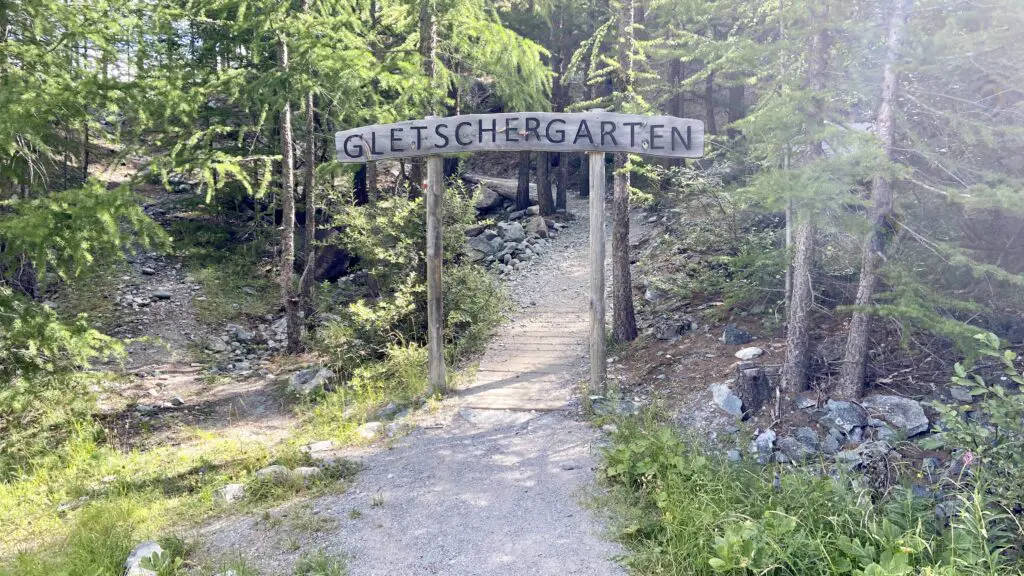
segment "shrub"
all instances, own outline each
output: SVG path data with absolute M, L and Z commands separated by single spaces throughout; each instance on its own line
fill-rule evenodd
M 794 468 L 762 468 L 730 463 L 704 452 L 696 443 L 684 440 L 676 432 L 652 422 L 642 424 L 623 422 L 604 455 L 603 476 L 612 487 L 610 499 L 621 509 L 619 536 L 633 551 L 627 562 L 638 574 L 843 574 L 866 575 L 899 574 L 1005 574 L 1013 568 L 1003 549 L 1010 543 L 1007 533 L 997 530 L 1003 520 L 987 510 L 983 493 L 965 494 L 961 512 L 947 529 L 934 523 L 931 502 L 915 498 L 906 490 L 896 490 L 875 504 L 867 492 L 853 488 L 846 480 L 816 475 Z
M 981 399 L 977 406 L 964 405 L 952 406 L 938 402 L 933 405 L 940 414 L 940 429 L 924 443 L 928 447 L 961 451 L 970 461 L 970 470 L 995 501 L 1005 509 L 1020 513 L 1024 504 L 1024 396 L 1018 388 L 1024 384 L 1024 375 L 1015 364 L 1018 356 L 1014 351 L 1002 349 L 999 338 L 991 333 L 975 335 L 979 357 L 995 359 L 1003 373 L 998 384 L 989 383 L 980 375 L 972 373 L 961 363 L 955 364 L 952 384 L 969 388 L 972 395 Z

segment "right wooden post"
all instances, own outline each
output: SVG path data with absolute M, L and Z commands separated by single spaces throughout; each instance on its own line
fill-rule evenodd
M 605 152 L 588 152 L 589 174 L 589 215 L 590 237 L 590 358 L 591 367 L 590 386 L 590 393 L 599 393 L 602 397 L 607 394 L 606 379 L 605 299 Z

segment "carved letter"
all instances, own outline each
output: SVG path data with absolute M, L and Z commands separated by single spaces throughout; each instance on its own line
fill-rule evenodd
M 635 135 L 635 129 L 643 124 L 640 122 L 625 122 L 624 125 L 630 127 L 630 146 L 636 146 Z
M 650 150 L 662 150 L 666 148 L 663 146 L 656 146 L 655 144 L 657 140 L 663 137 L 663 135 L 659 133 L 656 133 L 656 129 L 664 128 L 664 125 L 658 124 L 652 124 L 650 127 Z
M 400 136 L 396 136 L 396 132 L 401 132 L 404 128 L 390 128 L 390 144 L 392 152 L 398 152 L 406 150 L 398 146 L 401 142 Z
M 505 120 L 505 136 L 506 142 L 518 142 L 517 131 L 511 124 L 513 121 L 518 120 L 518 117 L 507 117 Z
M 491 139 L 492 143 L 496 142 L 496 136 L 497 132 L 496 123 L 496 119 L 491 119 L 491 128 L 484 128 L 484 120 L 482 119 L 478 121 L 478 142 L 483 144 L 483 136 L 484 132 L 491 132 Z
M 692 141 L 691 126 L 687 125 L 686 128 L 686 136 L 685 141 L 678 128 L 672 126 L 671 133 L 671 143 L 672 149 L 674 152 L 677 137 L 685 150 L 690 150 L 691 143 Z
M 540 120 L 534 117 L 527 117 L 525 120 L 525 140 L 529 142 L 529 136 L 532 131 L 536 140 L 539 141 L 541 137 L 539 133 Z
M 469 127 L 473 124 L 467 121 L 468 122 L 461 122 L 456 125 L 455 132 L 455 137 L 456 141 L 459 145 L 466 146 L 470 145 L 473 142 L 470 140 L 463 141 L 460 135 L 460 131 L 463 126 Z
M 564 126 L 566 122 L 561 119 L 556 118 L 549 121 L 546 127 L 545 134 L 548 141 L 552 143 L 565 143 L 566 134 L 564 128 L 559 128 L 553 132 L 557 135 L 558 139 L 552 138 L 552 126 L 557 123 Z
M 605 138 L 606 136 L 610 138 L 613 145 L 617 146 L 618 143 L 613 133 L 614 133 L 616 126 L 614 122 L 608 121 L 602 121 L 600 126 L 601 138 L 601 145 L 605 145 Z
M 580 140 L 581 136 L 585 134 L 585 136 L 589 141 L 591 145 L 594 145 L 594 141 L 591 134 L 589 127 L 586 120 L 581 120 L 577 131 L 572 144 L 576 144 Z
M 363 145 L 359 143 L 361 140 L 361 135 L 357 134 L 351 134 L 344 141 L 343 148 L 346 155 L 350 158 L 357 158 L 362 156 L 364 151 Z M 357 143 L 353 150 L 350 150 L 350 142 L 355 140 Z
M 411 126 L 410 129 L 416 132 L 416 149 L 418 150 L 422 148 L 422 131 L 427 129 L 427 126 Z
M 437 148 L 444 148 L 448 146 L 450 141 L 449 137 L 446 134 L 442 133 L 442 128 L 447 129 L 448 125 L 445 123 L 440 123 L 435 126 L 435 133 L 439 138 L 443 139 L 443 143 L 437 146 Z

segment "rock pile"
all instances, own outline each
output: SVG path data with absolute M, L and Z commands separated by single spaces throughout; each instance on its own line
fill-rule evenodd
M 471 261 L 484 264 L 506 275 L 522 267 L 525 263 L 546 252 L 549 247 L 549 239 L 557 235 L 563 225 L 552 220 L 543 218 L 531 206 L 529 210 L 509 214 L 509 220 L 500 222 L 494 227 L 473 229 L 467 241 L 468 255 Z

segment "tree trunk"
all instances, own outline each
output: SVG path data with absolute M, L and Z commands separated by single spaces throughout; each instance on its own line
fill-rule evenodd
M 421 57 L 421 63 L 424 74 L 429 79 L 429 86 L 426 104 L 426 116 L 438 114 L 438 105 L 434 93 L 435 63 L 437 40 L 437 28 L 436 21 L 431 12 L 431 0 L 419 0 L 419 27 L 418 50 Z M 423 195 L 424 166 L 425 160 L 421 158 L 412 158 L 410 162 L 410 177 L 409 198 L 415 198 Z
M 732 86 L 728 88 L 728 120 L 730 125 L 746 116 L 745 93 L 744 85 Z M 730 139 L 737 138 L 740 133 L 734 128 L 730 127 L 727 131 L 727 134 Z
M 377 162 L 367 162 L 366 167 L 367 194 L 368 198 L 377 199 L 379 194 L 378 187 L 378 179 Z
M 90 136 L 88 118 L 83 119 L 83 171 L 82 173 L 83 181 L 88 180 L 89 174 L 90 154 L 89 150 L 90 142 Z
M 630 264 L 629 226 L 629 202 L 630 174 L 627 167 L 629 155 L 617 152 L 614 156 L 615 161 L 613 197 L 612 267 L 613 271 L 613 339 L 620 343 L 632 341 L 637 337 L 637 332 L 633 300 Z M 627 93 L 632 89 L 633 77 L 633 49 L 634 41 L 633 32 L 634 4 L 633 0 L 624 0 L 621 7 L 619 29 L 622 44 L 620 48 L 619 60 L 623 93 Z
M 807 368 L 809 364 L 810 327 L 813 297 L 811 277 L 815 247 L 815 228 L 813 211 L 805 210 L 802 216 L 795 211 L 794 216 L 799 222 L 794 241 L 790 304 L 787 313 L 787 352 L 782 371 L 782 390 L 788 394 L 801 391 L 808 387 Z M 829 7 L 825 2 L 814 16 L 813 24 L 816 28 L 809 51 L 808 85 L 813 95 L 811 107 L 808 113 L 811 144 L 808 151 L 808 163 L 824 156 L 820 133 L 824 124 L 827 63 L 829 39 L 827 25 Z
M 530 206 L 530 188 L 529 184 L 530 172 L 530 151 L 520 151 L 518 154 L 518 176 L 516 200 L 516 210 L 524 210 Z
M 568 104 L 569 93 L 568 86 L 563 83 L 564 66 L 565 60 L 564 54 L 568 51 L 567 38 L 565 31 L 565 15 L 568 9 L 565 5 L 559 5 L 553 27 L 554 43 L 555 48 L 551 60 L 552 70 L 554 74 L 552 88 L 555 111 L 564 112 Z M 556 175 L 555 210 L 565 210 L 567 205 L 568 167 L 568 156 L 560 153 L 552 153 L 551 156 L 557 165 Z
M 546 216 L 553 214 L 555 210 L 554 201 L 551 188 L 551 181 L 549 176 L 550 160 L 550 153 L 546 152 L 538 152 L 536 173 L 538 197 L 538 202 L 540 210 L 540 214 Z
M 316 274 L 316 250 L 315 246 L 316 226 L 316 208 L 315 147 L 316 137 L 314 127 L 314 99 L 312 91 L 306 93 L 306 126 L 307 144 L 305 149 L 304 197 L 305 219 L 304 242 L 305 246 L 304 261 L 305 265 L 300 280 L 300 295 L 301 307 L 305 314 L 306 324 L 310 325 L 314 310 L 312 293 Z
M 862 394 L 865 377 L 870 319 L 866 309 L 871 304 L 877 280 L 877 266 L 886 246 L 887 223 L 893 209 L 893 194 L 892 183 L 888 178 L 876 176 L 872 185 L 873 204 L 871 218 L 871 229 L 868 233 L 863 246 L 862 265 L 853 315 L 851 319 L 840 379 L 835 391 L 836 396 L 842 398 L 856 398 Z M 903 33 L 913 0 L 896 0 L 891 15 L 883 77 L 881 101 L 877 115 L 877 134 L 882 143 L 884 153 L 891 158 L 895 133 L 894 114 L 894 103 L 898 89 L 899 80 L 897 66 L 897 58 L 903 42 Z
M 704 97 L 706 116 L 706 129 L 707 133 L 713 135 L 717 134 L 717 128 L 715 116 L 714 97 L 714 73 L 708 73 L 706 80 Z
M 590 186 L 589 183 L 589 177 L 588 160 L 585 153 L 577 154 L 577 158 L 580 162 L 580 167 L 578 175 L 578 184 L 579 188 L 578 193 L 579 197 L 584 198 L 589 197 Z
M 294 172 L 293 137 L 290 101 L 285 100 L 282 106 L 280 128 L 282 160 L 281 169 L 282 224 L 281 233 L 280 275 L 279 280 L 281 295 L 285 309 L 287 329 L 287 350 L 292 353 L 297 352 L 300 346 L 300 326 L 298 314 L 298 301 L 293 282 L 295 213 L 294 190 L 295 177 Z M 288 44 L 282 39 L 278 43 L 279 68 L 284 74 L 288 69 Z
M 815 227 L 812 219 L 808 217 L 801 222 L 797 230 L 795 241 L 796 249 L 793 263 L 792 296 L 788 313 L 787 334 L 786 332 L 787 352 L 782 371 L 783 389 L 788 393 L 799 392 L 808 388 L 807 368 L 809 364 L 810 322 L 813 294 L 810 274 L 813 267 L 813 260 L 815 233 Z

